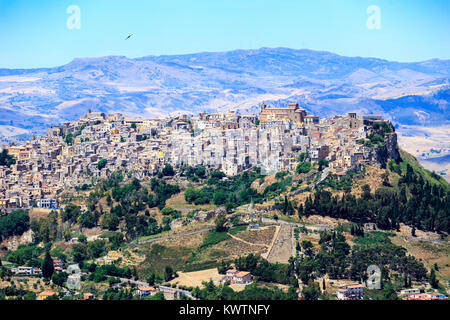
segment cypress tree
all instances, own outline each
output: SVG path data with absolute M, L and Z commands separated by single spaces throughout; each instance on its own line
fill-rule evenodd
M 45 278 L 50 279 L 53 274 L 54 270 L 53 260 L 52 259 L 48 250 L 47 249 L 42 265 L 42 273 L 44 277 Z
M 299 208 L 298 209 L 298 215 L 300 219 L 302 217 L 304 212 L 303 205 L 304 204 L 300 204 Z
M 150 277 L 148 279 L 147 277 L 147 281 L 151 287 L 152 286 L 155 284 L 155 273 L 151 273 Z
M 438 287 L 438 280 L 436 279 L 435 270 L 433 269 L 431 269 L 430 276 L 430 281 L 429 279 L 430 285 L 433 287 L 431 288 L 437 289 Z

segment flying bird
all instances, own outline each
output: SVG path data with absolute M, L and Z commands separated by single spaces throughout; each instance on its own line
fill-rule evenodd
M 127 40 L 134 34 L 132 34 L 128 35 L 128 37 L 124 40 Z

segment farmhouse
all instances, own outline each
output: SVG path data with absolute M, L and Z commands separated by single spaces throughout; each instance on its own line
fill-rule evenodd
M 137 294 L 141 297 L 150 296 L 155 294 L 160 290 L 152 286 L 140 286 L 142 287 L 138 287 Z
M 225 282 L 228 281 L 232 284 L 248 284 L 252 282 L 253 281 L 253 277 L 250 273 L 250 272 L 245 271 L 241 271 L 234 269 L 230 269 L 226 271 L 226 275 L 222 278 L 221 282 Z
M 339 300 L 362 300 L 364 295 L 364 291 L 363 290 L 364 286 L 361 284 L 351 284 L 353 285 L 348 285 L 340 287 L 336 293 Z
M 20 266 L 16 268 L 12 268 L 11 271 L 14 275 L 41 275 L 42 271 L 38 268 L 22 266 Z

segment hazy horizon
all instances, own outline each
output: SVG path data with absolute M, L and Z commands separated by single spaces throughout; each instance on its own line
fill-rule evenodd
M 113 56 L 125 56 L 131 59 L 148 56 L 173 55 L 207 52 L 224 52 L 238 50 L 254 50 L 265 47 L 303 49 L 330 52 L 349 57 L 370 57 L 401 62 L 416 62 L 434 59 L 450 59 L 450 2 L 441 0 L 433 1 L 344 0 L 296 1 L 288 0 L 276 1 L 262 0 L 257 2 L 232 0 L 222 3 L 200 0 L 189 3 L 177 0 L 165 1 L 146 1 L 136 0 L 124 2 L 72 0 L 57 1 L 45 0 L 39 2 L 0 0 L 0 27 L 3 37 L 0 53 L 1 68 L 15 69 L 44 68 L 63 65 L 77 58 Z
M 417 63 L 434 60 L 446 61 L 450 60 L 450 58 L 446 59 L 438 58 L 432 58 L 424 60 L 411 61 L 407 61 L 391 60 L 377 57 L 373 56 L 349 56 L 341 54 L 334 52 L 323 50 L 317 50 L 306 48 L 273 47 L 258 47 L 260 48 L 240 49 L 234 49 L 223 51 L 203 51 L 191 52 L 179 54 L 168 54 L 152 55 L 152 54 L 134 57 L 123 55 L 113 55 L 93 56 L 75 57 L 68 61 L 62 64 L 41 67 L 23 68 L 12 68 L 2 67 L 0 64 L 0 69 L 45 69 L 62 66 L 66 65 L 78 59 L 82 60 L 85 59 L 100 59 L 110 57 L 123 57 L 127 59 L 139 59 L 147 57 L 179 56 L 184 56 L 200 54 L 204 54 L 211 53 L 209 54 L 222 53 L 241 51 L 256 51 L 264 49 L 286 49 L 298 51 L 304 51 L 325 52 L 338 55 L 343 57 L 354 58 L 377 59 L 391 62 L 406 63 Z

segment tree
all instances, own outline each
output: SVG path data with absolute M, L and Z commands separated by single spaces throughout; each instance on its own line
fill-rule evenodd
M 298 164 L 296 168 L 296 172 L 300 174 L 301 173 L 308 173 L 311 169 L 311 162 L 302 162 Z
M 150 277 L 147 278 L 147 281 L 150 286 L 153 286 L 155 284 L 155 280 L 156 278 L 155 273 L 151 273 Z
M 94 212 L 87 212 L 81 215 L 79 221 L 81 227 L 86 228 L 92 228 L 96 226 L 98 221 L 98 212 L 96 211 Z
M 220 189 L 215 192 L 213 196 L 213 203 L 218 206 L 226 204 L 226 203 L 228 199 L 228 195 L 224 190 Z
M 434 268 L 432 268 L 430 272 L 430 277 L 429 282 L 432 287 L 432 288 L 437 289 L 438 289 L 439 286 L 439 282 L 436 277 Z
M 318 283 L 311 280 L 308 285 L 303 288 L 302 292 L 302 296 L 304 300 L 318 300 L 319 297 L 321 293 L 319 284 Z
M 110 214 L 105 214 L 101 222 L 101 226 L 105 229 L 112 231 L 116 230 L 120 222 L 120 221 L 119 217 L 115 214 Z
M 371 190 L 369 185 L 367 184 L 366 184 L 362 186 L 362 192 L 363 190 L 362 197 L 365 200 L 370 200 L 371 198 Z
M 163 167 L 162 172 L 163 176 L 172 176 L 174 175 L 174 171 L 172 166 L 168 163 Z
M 388 288 L 384 289 L 383 290 L 383 300 L 397 300 L 398 298 L 398 296 L 394 288 L 393 288 L 391 284 Z
M 53 283 L 61 287 L 62 287 L 67 280 L 68 276 L 68 274 L 64 272 L 57 272 L 52 275 L 51 279 Z
M 98 169 L 101 170 L 105 167 L 106 167 L 107 161 L 107 159 L 101 159 L 97 164 Z
M 72 133 L 68 133 L 70 134 L 67 134 L 65 138 L 65 142 L 69 145 L 72 145 L 73 143 L 73 137 Z
M 185 199 L 188 203 L 192 203 L 197 197 L 197 193 L 196 189 L 192 187 L 187 187 L 185 191 Z
M 5 216 L 0 216 L 0 242 L 4 238 L 15 235 L 20 235 L 29 229 L 30 225 L 30 219 L 27 211 L 23 210 L 16 210 Z
M 37 297 L 35 292 L 29 292 L 25 294 L 23 298 L 25 299 L 23 300 L 36 300 L 36 296 Z
M 4 148 L 0 154 L 0 166 L 5 166 L 10 167 L 11 165 L 16 163 L 16 162 L 15 158 L 11 155 L 8 154 L 8 150 Z
M 284 196 L 284 201 L 281 205 L 282 212 L 286 215 L 286 214 L 291 215 L 293 214 L 295 209 L 294 208 L 293 204 L 287 198 L 287 196 Z
M 205 167 L 201 166 L 195 168 L 195 174 L 200 178 L 204 178 L 206 175 L 206 171 Z
M 215 221 L 216 229 L 217 232 L 222 232 L 226 231 L 226 229 L 225 225 L 227 221 L 226 215 L 224 212 L 220 212 Z
M 52 276 L 54 272 L 54 267 L 52 258 L 51 258 L 49 250 L 47 250 L 45 254 L 44 261 L 43 259 L 42 266 L 42 273 L 44 277 L 45 278 L 50 279 Z
M 122 233 L 118 232 L 109 232 L 107 235 L 107 237 L 109 241 L 112 245 L 112 249 L 115 250 L 117 250 L 121 245 L 124 241 L 124 237 Z
M 298 160 L 299 162 L 303 162 L 309 157 L 309 153 L 308 152 L 304 152 L 300 154 Z
M 163 292 L 159 292 L 155 294 L 146 298 L 149 300 L 165 300 L 164 295 L 164 293 Z
M 319 167 L 318 170 L 321 171 L 322 171 L 324 166 L 327 167 L 329 166 L 329 161 L 328 161 L 324 159 L 320 160 L 318 163 Z
M 302 217 L 304 213 L 304 211 L 303 204 L 301 203 L 298 208 L 298 214 L 299 218 L 303 218 Z
M 76 223 L 77 221 L 77 219 L 81 212 L 81 207 L 75 205 L 70 203 L 65 208 L 62 214 L 62 218 L 65 223 L 65 221 L 69 221 L 72 223 Z
M 312 252 L 313 244 L 310 242 L 312 241 L 307 240 L 303 240 L 301 244 L 302 247 L 306 255 L 310 256 L 311 254 L 312 256 Z
M 219 275 L 220 274 L 226 274 L 226 271 L 230 268 L 230 264 L 226 262 L 223 259 L 221 262 L 221 265 L 217 267 Z
M 164 207 L 161 211 L 162 214 L 167 216 L 171 216 L 171 215 L 175 214 L 176 210 L 175 210 L 171 207 Z
M 106 197 L 107 205 L 111 207 L 112 205 L 112 199 L 110 194 L 108 193 Z
M 166 266 L 165 268 L 164 275 L 164 280 L 167 281 L 171 280 L 173 275 L 173 270 L 170 266 Z

